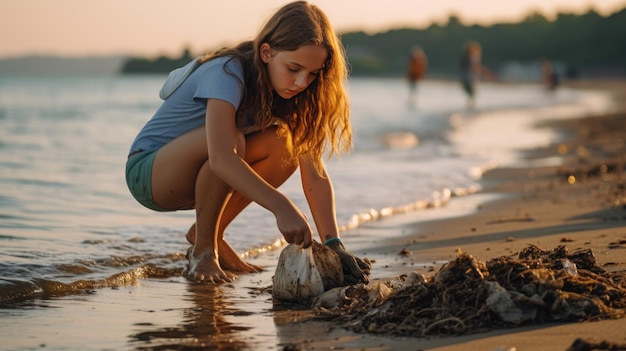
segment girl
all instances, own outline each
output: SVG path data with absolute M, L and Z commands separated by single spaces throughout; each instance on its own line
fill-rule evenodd
M 244 262 L 224 238 L 225 228 L 252 200 L 274 214 L 278 228 L 287 242 L 309 247 L 312 242 L 312 230 L 303 212 L 277 188 L 300 167 L 302 186 L 321 240 L 340 255 L 347 283 L 367 282 L 370 268 L 369 262 L 359 259 L 345 249 L 340 240 L 336 221 L 333 188 L 321 158 L 330 146 L 329 155 L 348 150 L 352 142 L 348 100 L 344 87 L 347 71 L 343 49 L 326 16 L 319 8 L 304 1 L 297 1 L 284 6 L 273 15 L 254 40 L 204 56 L 171 73 L 160 93 L 165 101 L 143 128 L 132 144 L 126 167 L 126 179 L 131 193 L 142 205 L 157 211 L 195 209 L 196 221 L 186 237 L 192 243 L 186 275 L 193 280 L 219 283 L 232 281 L 237 276 L 232 273 L 258 272 L 263 268 Z

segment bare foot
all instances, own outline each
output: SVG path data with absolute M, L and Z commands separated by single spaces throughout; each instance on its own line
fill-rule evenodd
M 245 262 L 225 240 L 219 240 L 218 242 L 219 262 L 222 268 L 232 271 L 242 273 L 255 273 L 263 271 L 264 267 L 257 265 L 255 265 Z M 196 230 L 195 222 L 189 229 L 186 235 L 186 240 L 193 246 L 195 242 Z M 190 248 L 187 253 L 187 257 L 190 258 L 192 248 Z
M 264 267 L 257 265 L 255 265 L 245 262 L 228 243 L 224 240 L 220 240 L 218 244 L 219 250 L 219 261 L 221 266 L 225 269 L 240 273 L 255 273 L 263 271 Z
M 220 266 L 216 257 L 209 252 L 201 253 L 198 257 L 194 256 L 193 251 L 188 253 L 189 263 L 188 269 L 183 273 L 188 279 L 200 282 L 215 283 L 221 283 L 230 282 L 238 277 L 231 273 L 224 271 Z

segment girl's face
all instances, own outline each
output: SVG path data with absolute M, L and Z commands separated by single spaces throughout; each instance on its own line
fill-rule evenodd
M 268 43 L 261 44 L 260 52 L 262 61 L 267 64 L 268 75 L 273 88 L 283 99 L 290 99 L 304 90 L 315 80 L 322 70 L 328 56 L 326 48 L 320 46 L 312 45 L 304 46 L 294 51 L 281 51 L 273 50 Z

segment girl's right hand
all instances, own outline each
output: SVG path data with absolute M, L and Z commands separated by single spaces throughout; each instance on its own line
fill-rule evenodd
M 276 212 L 275 214 L 278 228 L 288 243 L 293 243 L 297 245 L 303 245 L 304 248 L 308 248 L 312 243 L 312 231 L 306 216 L 295 206 L 290 201 L 286 207 Z

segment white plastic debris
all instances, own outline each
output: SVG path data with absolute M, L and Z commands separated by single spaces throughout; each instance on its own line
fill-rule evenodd
M 305 249 L 300 246 L 294 244 L 290 244 L 284 248 L 280 255 L 273 281 L 272 293 L 273 297 L 279 300 L 296 302 L 303 304 L 308 304 L 315 297 L 321 295 L 324 291 L 324 285 L 319 271 L 315 263 L 312 246 Z

